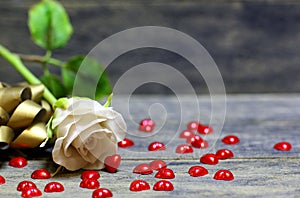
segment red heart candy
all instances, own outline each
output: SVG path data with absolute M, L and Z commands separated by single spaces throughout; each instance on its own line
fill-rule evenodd
M 85 170 L 87 171 L 83 171 L 81 174 L 81 178 L 82 180 L 87 179 L 96 179 L 96 180 L 100 178 L 100 176 L 99 172 L 91 170 Z
M 2 176 L 0 176 L 0 185 L 5 183 L 6 181 L 4 177 Z
M 200 163 L 201 162 L 205 164 L 215 165 L 218 164 L 218 158 L 215 154 L 209 153 L 208 154 L 204 154 L 200 159 Z
M 190 130 L 186 129 L 181 132 L 179 137 L 182 138 L 190 138 L 194 136 L 195 135 L 194 132 L 193 132 Z
M 234 156 L 233 152 L 231 150 L 227 149 L 221 149 L 217 151 L 216 154 L 217 158 L 221 160 L 227 159 L 229 158 L 233 158 Z
M 26 166 L 27 164 L 27 160 L 23 157 L 14 157 L 16 158 L 12 158 L 9 162 L 9 165 L 16 168 L 22 168 Z
M 134 145 L 134 142 L 131 140 L 127 138 L 125 138 L 125 139 L 119 142 L 118 143 L 118 147 L 123 148 L 130 147 Z
M 219 170 L 215 173 L 214 178 L 216 180 L 228 180 L 226 181 L 230 180 L 233 180 L 234 178 L 233 174 L 228 170 Z
M 166 149 L 164 144 L 160 142 L 153 142 L 148 146 L 148 150 L 151 151 L 156 151 L 165 150 Z
M 18 184 L 17 189 L 18 191 L 22 191 L 32 188 L 37 188 L 35 184 L 31 181 L 23 181 Z
M 212 127 L 208 126 L 200 125 L 197 129 L 198 133 L 205 135 L 212 133 L 213 131 Z
M 118 167 L 120 166 L 121 160 L 121 156 L 118 154 L 114 154 L 114 155 L 106 157 L 104 162 L 105 168 L 107 172 L 113 173 L 117 172 Z
M 147 190 L 151 189 L 150 188 L 150 186 L 146 181 L 142 180 L 136 180 L 132 182 L 129 189 L 131 190 L 129 191 L 133 191 L 137 192 Z
M 24 198 L 28 198 L 40 196 L 42 195 L 42 192 L 37 188 L 32 188 L 24 190 L 22 192 L 22 197 Z
M 175 178 L 175 174 L 174 174 L 173 170 L 172 170 L 168 168 L 164 168 L 166 169 L 162 169 L 157 172 L 155 176 L 156 178 L 167 179 L 171 179 Z
M 165 161 L 161 160 L 155 160 L 153 161 L 149 164 L 152 170 L 159 170 L 167 167 L 167 165 Z
M 51 182 L 47 184 L 44 189 L 44 192 L 50 193 L 55 192 L 62 192 L 64 191 L 64 187 L 61 183 L 57 182 Z
M 92 196 L 92 198 L 106 198 L 113 197 L 113 195 L 111 191 L 109 189 L 105 188 L 101 188 L 94 190 Z
M 92 189 L 96 189 L 100 187 L 100 184 L 98 180 L 92 179 L 85 179 L 81 181 L 80 186 L 82 188 Z
M 181 154 L 189 153 L 193 153 L 193 149 L 190 145 L 186 144 L 182 144 L 178 145 L 176 149 L 176 153 Z
M 153 190 L 158 191 L 170 191 L 174 190 L 174 186 L 173 185 L 170 181 L 164 180 L 159 180 L 161 181 L 156 182 L 153 187 Z
M 195 177 L 203 176 L 208 174 L 208 170 L 205 168 L 201 166 L 194 166 L 190 167 L 190 168 L 188 172 L 190 175 L 190 176 Z
M 282 151 L 288 151 L 292 149 L 292 145 L 288 142 L 280 142 L 276 143 L 273 147 L 274 149 Z
M 45 169 L 38 169 L 40 170 L 36 170 L 31 174 L 31 178 L 34 179 L 47 179 L 51 178 L 51 175 L 49 171 Z
M 151 167 L 149 166 L 151 165 L 145 164 L 140 164 L 138 165 L 134 168 L 133 173 L 146 175 L 149 174 L 153 173 L 153 171 Z
M 139 130 L 145 132 L 152 132 L 155 126 L 155 124 L 153 120 L 149 119 L 145 119 L 140 122 Z
M 227 135 L 229 136 L 225 136 L 222 140 L 223 143 L 232 145 L 235 144 L 239 143 L 239 141 L 240 141 L 238 137 L 234 135 Z

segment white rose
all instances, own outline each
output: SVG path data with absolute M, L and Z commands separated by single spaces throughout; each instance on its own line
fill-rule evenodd
M 110 107 L 105 107 L 96 101 L 85 98 L 73 98 L 67 99 L 61 99 L 64 104 L 64 108 L 56 108 L 50 126 L 52 130 L 56 135 L 56 139 L 52 154 L 54 162 L 72 171 L 82 168 L 87 169 L 100 169 L 104 168 L 104 161 L 106 157 L 115 154 L 117 149 L 117 142 L 118 142 L 124 139 L 126 131 L 126 125 L 121 115 Z

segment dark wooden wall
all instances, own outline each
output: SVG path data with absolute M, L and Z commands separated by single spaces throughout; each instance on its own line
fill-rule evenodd
M 74 33 L 68 45 L 64 48 L 55 51 L 54 56 L 64 59 L 72 55 L 88 53 L 95 45 L 108 36 L 128 28 L 150 25 L 165 26 L 179 30 L 197 39 L 209 52 L 216 62 L 223 77 L 225 84 L 228 93 L 295 92 L 300 92 L 300 2 L 294 1 L 210 1 L 206 0 L 198 1 L 189 0 L 185 1 L 158 0 L 146 1 L 131 0 L 127 1 L 119 0 L 112 1 L 82 0 L 62 0 L 71 18 L 74 29 Z M 28 29 L 26 24 L 28 8 L 36 1 L 32 0 L 12 0 L 0 2 L 0 42 L 15 52 L 43 54 L 42 50 L 34 45 L 30 39 Z M 186 61 L 171 53 L 160 50 L 146 49 L 128 53 L 118 59 L 107 69 L 113 83 L 128 69 L 137 64 L 150 61 L 157 61 L 169 64 L 180 70 L 192 82 L 198 93 L 208 93 L 205 84 Z M 21 77 L 14 72 L 5 61 L 0 59 L 0 80 L 10 82 L 20 81 Z M 152 84 L 138 89 L 138 93 L 171 93 L 168 88 Z M 34 65 L 30 68 L 39 74 L 39 67 Z

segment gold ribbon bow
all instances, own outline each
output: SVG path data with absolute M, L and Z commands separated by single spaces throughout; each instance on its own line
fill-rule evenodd
M 40 145 L 47 137 L 46 127 L 46 123 L 52 115 L 52 110 L 50 104 L 43 100 L 41 100 L 44 89 L 44 87 L 42 84 L 36 85 L 29 85 L 19 84 L 15 86 L 10 86 L 4 83 L 0 83 L 0 149 L 5 149 L 9 147 L 18 148 L 34 148 Z

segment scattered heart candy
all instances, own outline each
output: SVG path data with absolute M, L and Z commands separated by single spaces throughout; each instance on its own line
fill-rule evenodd
M 12 158 L 9 162 L 9 166 L 11 166 L 17 168 L 22 168 L 26 166 L 27 164 L 27 160 L 23 157 L 14 157 L 16 158 Z
M 240 141 L 238 137 L 234 135 L 227 135 L 229 136 L 225 136 L 222 140 L 223 143 L 233 145 L 239 143 L 239 141 Z
M 42 192 L 37 188 L 28 188 L 30 189 L 23 190 L 21 196 L 24 198 L 28 198 L 41 196 L 42 194 Z
M 228 170 L 219 170 L 215 173 L 214 178 L 216 180 L 225 180 L 230 181 L 228 180 L 233 180 L 234 178 L 233 174 Z
M 195 135 L 194 132 L 193 132 L 190 130 L 186 129 L 181 132 L 179 137 L 182 138 L 190 138 L 194 136 Z
M 37 188 L 37 186 L 31 181 L 25 181 L 27 180 L 20 182 L 17 187 L 17 191 L 22 191 L 32 188 Z
M 191 144 L 192 146 L 196 148 L 200 148 L 203 149 L 208 147 L 208 143 L 207 141 L 202 139 L 200 136 L 196 135 L 195 134 L 192 138 L 188 139 L 187 138 L 187 142 Z
M 145 119 L 140 122 L 139 130 L 145 132 L 152 132 L 155 126 L 155 124 L 153 120 L 149 119 Z
M 118 143 L 118 147 L 123 148 L 125 148 L 130 147 L 134 145 L 134 142 L 131 140 L 127 138 L 125 138 L 125 139 L 119 142 Z
M 214 165 L 218 164 L 218 158 L 215 154 L 209 153 L 208 154 L 204 154 L 200 159 L 200 162 L 205 164 Z
M 152 170 L 159 170 L 167 167 L 167 165 L 165 161 L 161 160 L 153 160 L 149 165 Z
M 174 174 L 173 170 L 172 170 L 168 168 L 165 168 L 160 170 L 156 173 L 155 177 L 157 178 L 166 179 L 171 179 L 175 178 L 175 174 Z
M 216 154 L 217 158 L 220 160 L 228 159 L 229 158 L 233 158 L 234 156 L 233 152 L 231 150 L 227 149 L 221 149 L 217 151 Z
M 145 175 L 154 173 L 153 172 L 153 171 L 149 164 L 143 164 L 145 163 L 141 164 L 140 164 L 135 167 L 133 171 L 133 173 Z
M 96 180 L 100 178 L 100 175 L 98 171 L 90 170 L 86 170 L 85 172 L 84 170 L 81 174 L 81 178 L 82 180 L 87 179 L 94 179 Z
M 136 180 L 132 182 L 129 189 L 130 189 L 130 191 L 138 192 L 140 191 L 149 190 L 150 188 L 150 186 L 146 181 L 142 180 Z
M 121 160 L 121 156 L 118 154 L 114 154 L 114 155 L 106 157 L 104 162 L 105 168 L 107 172 L 113 173 L 117 172 L 118 167 L 120 166 Z
M 50 172 L 46 169 L 38 169 L 40 170 L 36 170 L 31 174 L 31 178 L 34 179 L 47 179 L 51 178 L 51 176 Z
M 187 124 L 187 129 L 192 130 L 197 130 L 199 126 L 200 126 L 202 125 L 198 122 L 196 121 L 192 121 Z
M 292 145 L 288 142 L 280 142 L 276 143 L 273 147 L 274 149 L 282 151 L 288 151 L 292 149 Z
M 113 195 L 111 191 L 109 189 L 105 188 L 101 188 L 94 190 L 92 196 L 92 198 L 108 198 L 113 197 Z
M 165 145 L 163 143 L 159 142 L 153 142 L 148 146 L 148 150 L 151 151 L 156 151 L 165 150 Z
M 170 181 L 165 180 L 161 180 L 157 182 L 156 182 L 153 187 L 153 190 L 158 191 L 172 191 L 174 190 L 174 186 L 173 185 Z
M 198 133 L 205 135 L 212 133 L 213 131 L 212 127 L 209 126 L 199 125 L 197 129 Z
M 6 181 L 4 177 L 0 175 L 0 185 L 3 184 L 5 184 Z
M 46 185 L 44 189 L 44 192 L 48 193 L 57 192 L 62 192 L 64 191 L 64 187 L 61 183 L 57 182 L 51 182 L 47 184 Z
M 203 176 L 208 174 L 208 170 L 205 168 L 201 166 L 192 166 L 188 171 L 188 172 L 190 175 L 190 176 L 194 177 L 198 177 Z
M 189 153 L 193 153 L 193 149 L 190 145 L 186 144 L 181 144 L 177 146 L 176 149 L 176 153 L 181 154 Z
M 80 186 L 82 188 L 92 189 L 96 189 L 100 187 L 100 184 L 98 180 L 94 179 L 85 179 L 81 181 Z

